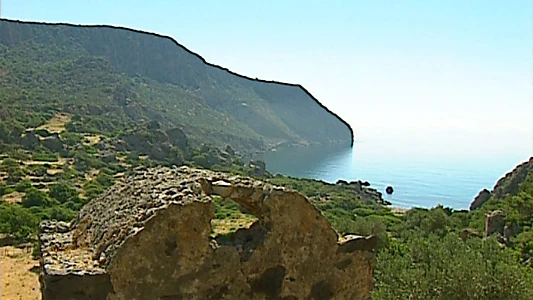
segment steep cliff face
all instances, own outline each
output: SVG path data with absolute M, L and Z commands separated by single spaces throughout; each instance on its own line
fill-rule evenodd
M 375 237 L 338 236 L 322 214 L 300 194 L 253 179 L 182 167 L 173 169 L 165 168 L 142 170 L 116 184 L 100 197 L 87 204 L 72 223 L 44 222 L 41 226 L 42 273 L 41 277 L 43 300 L 62 299 L 230 299 L 368 299 L 374 284 L 373 271 L 376 261 L 374 250 L 377 242 Z M 259 219 L 249 227 L 228 234 L 213 236 L 210 222 L 214 217 L 214 207 L 212 199 L 215 195 L 236 201 Z
M 498 181 L 495 185 L 493 189 L 493 197 L 497 198 L 501 198 L 508 194 L 513 195 L 517 195 L 520 189 L 520 185 L 525 181 L 527 177 L 533 170 L 533 157 L 528 160 L 529 161 L 524 162 L 517 166 L 510 172 L 500 179 Z
M 158 120 L 170 128 L 181 127 L 194 143 L 209 139 L 215 143 L 259 149 L 282 143 L 309 144 L 344 143 L 350 146 L 353 142 L 353 132 L 349 125 L 322 105 L 300 86 L 249 79 L 205 62 L 200 56 L 191 52 L 170 38 L 128 29 L 105 26 L 82 26 L 45 24 L 0 20 L 0 103 L 51 105 L 79 113 L 81 106 L 89 104 L 98 107 L 101 114 L 123 115 L 134 122 L 141 120 Z
M 506 174 L 501 178 L 497 181 L 491 192 L 486 189 L 481 191 L 471 204 L 470 210 L 474 210 L 480 208 L 483 204 L 492 199 L 499 200 L 503 199 L 506 195 L 517 195 L 520 191 L 520 187 L 523 182 L 525 182 L 528 176 L 532 176 L 533 168 L 533 156 L 529 160 L 518 165 L 511 171 Z

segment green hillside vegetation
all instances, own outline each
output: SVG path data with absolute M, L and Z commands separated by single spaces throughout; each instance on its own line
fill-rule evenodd
M 37 126 L 46 120 L 53 111 L 71 112 L 78 118 L 72 129 L 83 132 L 115 134 L 140 121 L 158 120 L 164 130 L 178 128 L 184 132 L 192 143 L 197 145 L 206 141 L 223 148 L 227 143 L 237 150 L 256 151 L 282 144 L 301 144 L 353 143 L 353 134 L 349 126 L 315 100 L 302 87 L 248 79 L 210 65 L 169 38 L 118 28 L 62 25 L 49 25 L 0 20 L 0 101 L 4 120 L 15 120 L 27 126 Z M 30 112 L 30 115 L 18 117 L 21 112 Z
M 301 88 L 245 79 L 208 65 L 170 40 L 136 32 L 111 28 L 39 25 L 0 20 L 0 232 L 2 244 L 35 241 L 39 222 L 48 219 L 70 221 L 84 204 L 101 194 L 119 178 L 126 176 L 136 168 L 163 165 L 187 165 L 255 177 L 298 191 L 307 197 L 326 217 L 340 234 L 376 235 L 378 240 L 375 299 L 530 299 L 533 294 L 533 274 L 530 259 L 533 254 L 533 159 L 501 179 L 486 200 L 470 211 L 458 211 L 440 206 L 430 209 L 414 208 L 401 214 L 389 207 L 378 192 L 361 181 L 329 183 L 315 180 L 270 175 L 261 161 L 246 163 L 244 154 L 286 143 L 312 144 L 343 141 L 350 145 L 351 131 L 344 123 L 317 104 Z M 227 199 L 215 198 L 214 236 L 245 227 L 255 219 L 235 203 Z M 496 210 L 505 212 L 505 224 L 510 233 L 507 240 L 503 229 L 484 238 L 486 215 Z

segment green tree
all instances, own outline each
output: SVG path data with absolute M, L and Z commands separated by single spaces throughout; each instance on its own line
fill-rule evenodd
M 58 182 L 60 183 L 55 183 L 51 185 L 49 189 L 49 196 L 57 200 L 61 203 L 64 203 L 78 196 L 78 194 L 77 190 L 65 182 Z

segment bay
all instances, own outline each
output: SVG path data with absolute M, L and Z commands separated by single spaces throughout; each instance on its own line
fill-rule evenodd
M 466 155 L 444 155 L 424 149 L 420 151 L 402 151 L 401 147 L 396 147 L 393 142 L 384 144 L 378 141 L 358 141 L 352 148 L 335 146 L 307 147 L 278 149 L 259 155 L 254 158 L 264 160 L 270 173 L 289 176 L 316 179 L 331 183 L 341 179 L 346 181 L 359 180 L 371 182 L 371 186 L 382 192 L 385 198 L 395 206 L 408 208 L 413 207 L 433 207 L 439 204 L 456 209 L 467 209 L 474 198 L 482 188 L 492 189 L 496 181 L 520 163 L 529 159 L 525 154 L 511 151 L 487 153 L 463 151 Z M 386 195 L 385 188 L 390 185 L 395 189 L 393 195 Z

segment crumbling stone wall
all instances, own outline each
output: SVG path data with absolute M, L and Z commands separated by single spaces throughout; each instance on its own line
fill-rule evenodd
M 339 237 L 321 213 L 301 194 L 252 179 L 185 167 L 139 170 L 133 175 L 120 181 L 98 198 L 85 205 L 72 223 L 44 222 L 41 226 L 42 273 L 41 277 L 43 300 L 62 299 L 233 299 L 367 299 L 374 285 L 373 274 L 375 259 L 376 238 L 353 236 Z M 235 200 L 259 219 L 251 227 L 223 236 L 211 237 L 211 221 L 214 217 L 214 204 L 211 200 L 211 194 Z

